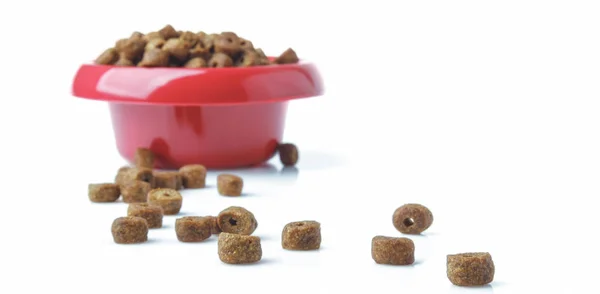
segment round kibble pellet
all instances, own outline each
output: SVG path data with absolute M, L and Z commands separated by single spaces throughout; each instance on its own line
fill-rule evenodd
M 239 37 L 235 33 L 231 32 L 224 32 L 217 36 L 214 40 L 214 49 L 216 53 L 223 53 L 229 56 L 235 56 L 243 50 L 241 46 Z
M 178 184 L 180 180 L 178 172 L 170 171 L 155 171 L 153 172 L 154 180 L 154 187 L 157 188 L 166 188 L 178 190 L 179 186 Z
M 169 54 L 167 51 L 163 51 L 162 49 L 155 48 L 145 51 L 142 59 L 138 64 L 138 66 L 143 67 L 164 67 L 168 66 L 169 62 Z
M 106 50 L 95 60 L 95 63 L 105 65 L 109 65 L 113 64 L 119 59 L 119 55 L 117 51 L 113 48 L 110 48 Z
M 285 144 L 280 144 L 278 147 L 278 151 L 280 159 L 280 160 L 284 166 L 294 166 L 298 161 L 299 157 L 299 153 L 297 148 L 294 144 L 288 143 L 283 143 Z
M 153 152 L 149 149 L 147 148 L 137 148 L 134 156 L 134 160 L 136 167 L 147 168 L 153 168 L 154 166 L 155 156 Z
M 146 182 L 142 181 L 135 180 L 135 181 L 125 184 L 121 186 L 121 193 L 123 202 L 128 203 L 140 203 L 147 202 L 147 194 L 152 188 L 151 184 Z
M 189 55 L 190 45 L 189 43 L 182 39 L 177 39 L 173 38 L 167 40 L 165 44 L 163 45 L 162 50 L 169 52 L 170 56 L 174 58 L 179 61 L 185 61 Z
M 241 177 L 231 174 L 221 174 L 217 176 L 217 189 L 219 194 L 223 196 L 241 196 L 243 188 L 243 180 Z
M 477 252 L 475 253 L 466 253 L 447 255 L 447 276 L 451 283 L 458 286 L 480 286 L 493 282 L 495 271 L 494 263 L 490 254 L 486 252 Z
M 235 234 L 231 234 L 223 232 L 219 235 L 218 242 L 218 254 L 221 261 L 228 264 L 243 264 L 254 263 L 260 261 L 262 257 L 261 239 L 256 236 L 248 236 Z
M 207 66 L 207 64 L 205 60 L 203 58 L 199 57 L 195 57 L 187 61 L 184 65 L 184 67 L 189 68 L 203 68 Z
M 192 189 L 199 188 L 204 188 L 206 183 L 206 179 L 207 169 L 202 165 L 196 164 L 191 165 L 187 165 L 180 168 L 179 171 L 182 181 L 183 187 Z
M 373 260 L 378 264 L 399 265 L 409 265 L 414 263 L 414 255 L 415 247 L 414 242 L 410 239 L 402 237 L 397 237 L 375 236 L 372 240 L 372 246 L 371 251 Z
M 211 236 L 211 232 L 212 226 L 214 221 L 210 218 L 207 217 L 193 216 L 177 218 L 175 224 L 176 235 L 178 240 L 182 242 L 199 242 L 207 239 Z
M 287 49 L 287 50 L 283 52 L 280 56 L 275 59 L 275 63 L 280 64 L 285 64 L 298 63 L 299 59 L 296 54 L 294 50 L 290 48 Z
M 120 185 L 122 185 L 125 181 L 126 183 L 127 175 L 127 171 L 131 169 L 131 167 L 127 166 L 123 166 L 119 168 L 116 176 L 115 177 L 115 184 Z
M 134 63 L 131 61 L 123 57 L 122 58 L 118 58 L 120 59 L 113 65 L 118 66 L 126 67 L 130 66 L 134 66 Z
M 393 215 L 393 224 L 396 229 L 400 232 L 406 234 L 420 234 L 426 230 L 430 227 L 433 221 L 433 216 L 430 210 L 426 207 L 422 205 L 418 204 L 406 204 L 396 209 Z
M 182 206 L 182 202 L 183 198 L 177 190 L 165 188 L 159 188 L 151 190 L 148 194 L 148 203 L 152 204 L 156 204 L 162 207 L 164 215 L 175 215 L 179 213 Z
M 123 39 L 120 40 L 116 43 L 115 48 L 122 57 L 129 60 L 139 60 L 144 52 L 146 45 L 146 41 L 142 38 L 137 38 L 133 37 L 135 38 Z
M 211 234 L 218 234 L 222 232 L 219 226 L 218 227 L 217 217 L 213 216 L 207 216 L 211 221 Z
M 179 36 L 178 32 L 171 25 L 167 25 L 160 30 L 158 32 L 163 38 L 163 39 L 167 40 L 171 38 L 178 38 Z
M 208 63 L 208 67 L 216 68 L 229 67 L 233 66 L 233 61 L 231 57 L 226 54 L 222 53 L 215 53 L 210 59 Z
M 194 33 L 189 31 L 186 31 L 181 33 L 180 32 L 179 37 L 180 39 L 186 42 L 192 47 L 196 45 L 200 39 L 200 36 Z
M 321 227 L 319 222 L 313 221 L 300 221 L 298 222 L 292 222 L 287 224 L 284 228 L 282 234 L 282 248 L 289 250 L 316 250 L 320 248 L 321 240 Z
M 142 181 L 150 183 L 154 188 L 154 181 L 153 170 L 148 168 L 142 168 L 132 167 L 124 171 L 122 176 L 116 184 L 123 186 L 135 181 Z
M 231 234 L 251 235 L 255 231 L 258 225 L 255 217 L 253 213 L 242 207 L 232 206 L 220 212 L 217 218 L 217 223 L 222 232 L 233 233 Z
M 147 222 L 148 228 L 161 228 L 163 221 L 163 210 L 161 206 L 155 204 L 141 203 L 133 203 L 128 206 L 127 215 L 130 216 L 140 217 L 144 218 Z
M 120 189 L 117 184 L 109 183 L 101 183 L 97 184 L 88 184 L 88 197 L 90 201 L 95 202 L 115 202 L 120 196 Z
M 138 217 L 126 216 L 128 217 L 120 217 L 114 220 L 111 227 L 111 230 L 114 242 L 120 244 L 127 244 L 142 243 L 148 241 L 148 231 L 149 231 L 147 222 L 144 218 Z
M 154 49 L 161 49 L 164 45 L 166 41 L 159 36 L 149 40 L 145 48 L 146 51 Z

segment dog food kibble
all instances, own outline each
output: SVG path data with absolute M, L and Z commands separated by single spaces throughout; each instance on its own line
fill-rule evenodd
M 258 224 L 253 213 L 242 207 L 232 206 L 220 212 L 217 218 L 217 223 L 222 232 L 232 233 L 233 234 L 250 235 L 257 229 Z
M 299 222 L 293 222 L 286 225 L 283 230 L 282 235 L 282 248 L 290 250 L 315 250 L 320 248 L 321 238 L 321 232 L 320 223 L 315 221 L 301 221 Z
M 123 202 L 128 203 L 140 203 L 147 202 L 147 194 L 152 188 L 151 184 L 143 181 L 135 180 L 136 181 L 129 182 L 121 186 L 121 193 Z
M 210 67 L 214 68 L 262 66 L 274 64 L 282 64 L 297 63 L 299 59 L 293 49 L 288 49 L 271 62 L 260 48 L 256 48 L 251 41 L 240 36 L 233 32 L 226 32 L 207 34 L 203 32 L 179 31 L 169 24 L 158 31 L 145 34 L 134 32 L 127 38 L 119 39 L 112 48 L 106 50 L 94 61 L 98 64 L 121 66 L 156 67 L 175 67 L 198 68 Z
M 159 188 L 166 188 L 178 190 L 179 173 L 178 172 L 170 171 L 154 171 L 153 175 L 154 177 L 154 187 Z
M 217 217 L 213 216 L 207 216 L 207 218 L 209 218 L 211 222 L 211 234 L 218 234 L 222 232 L 219 226 L 218 227 Z
M 119 169 L 116 176 L 115 177 L 115 182 L 117 185 L 121 185 L 126 181 L 127 177 L 127 173 L 129 169 L 131 169 L 132 168 L 128 166 L 124 166 L 120 168 Z
M 148 203 L 152 204 L 156 204 L 162 207 L 164 215 L 175 215 L 179 213 L 181 209 L 183 197 L 181 195 L 177 190 L 165 188 L 159 188 L 151 190 L 148 194 Z
M 233 60 L 227 55 L 223 53 L 215 53 L 211 58 L 208 63 L 208 66 L 214 68 L 230 67 L 233 66 Z
M 372 245 L 371 252 L 373 260 L 378 264 L 401 265 L 409 265 L 414 263 L 414 253 L 415 249 L 414 242 L 410 239 L 402 237 L 396 238 L 398 237 L 375 236 L 372 240 Z
M 458 286 L 481 286 L 492 282 L 494 278 L 495 268 L 491 255 L 486 252 L 478 252 L 476 253 L 466 253 L 450 255 L 447 255 L 447 276 L 451 283 Z
M 211 232 L 213 220 L 207 217 L 190 216 L 176 219 L 175 225 L 176 235 L 178 240 L 182 242 L 199 242 L 209 238 L 211 236 Z
M 180 168 L 179 171 L 182 181 L 183 187 L 188 188 L 204 188 L 206 179 L 207 169 L 203 165 L 195 164 L 187 165 Z
M 121 179 L 117 182 L 120 185 L 125 185 L 132 182 L 137 180 L 147 182 L 154 186 L 154 178 L 152 169 L 146 168 L 141 168 L 133 167 L 123 171 L 123 175 L 119 178 Z M 119 175 L 116 176 L 119 177 Z
M 220 174 L 217 178 L 217 189 L 219 194 L 225 196 L 241 196 L 243 187 L 243 179 L 238 176 L 230 174 Z
M 287 50 L 283 52 L 280 56 L 275 59 L 275 63 L 280 64 L 287 64 L 296 63 L 300 62 L 294 50 L 290 48 L 287 49 Z
M 150 149 L 144 148 L 137 148 L 134 156 L 134 160 L 136 167 L 145 168 L 153 168 L 154 166 L 154 162 L 155 158 L 154 154 Z
M 207 66 L 207 65 L 206 61 L 202 58 L 201 57 L 197 57 L 191 59 L 184 64 L 184 67 L 189 68 L 203 68 Z
M 129 205 L 127 212 L 127 216 L 139 217 L 144 218 L 147 222 L 148 228 L 161 228 L 163 220 L 163 210 L 160 206 L 155 204 L 141 203 L 134 203 Z
M 113 48 L 110 48 L 106 50 L 95 60 L 95 63 L 100 64 L 106 65 L 110 65 L 116 62 L 119 58 L 118 52 Z
M 120 189 L 117 184 L 107 183 L 101 183 L 97 184 L 88 184 L 88 197 L 91 202 L 115 202 L 120 196 Z
M 221 261 L 228 264 L 243 264 L 254 263 L 260 261 L 262 257 L 261 239 L 256 236 L 248 236 L 235 234 L 231 234 L 223 232 L 218 236 L 218 254 Z
M 285 144 L 280 144 L 278 147 L 278 151 L 280 159 L 280 160 L 284 166 L 294 166 L 297 162 L 299 158 L 298 150 L 297 147 L 293 144 L 287 143 L 283 143 Z
M 120 217 L 114 220 L 112 224 L 111 230 L 113 237 L 114 242 L 120 244 L 127 244 L 142 243 L 147 241 L 148 230 L 149 231 L 147 222 L 144 218 L 131 216 L 125 217 Z
M 431 225 L 433 221 L 433 216 L 430 210 L 426 207 L 422 205 L 418 204 L 406 204 L 396 209 L 393 215 L 393 224 L 396 229 L 400 232 L 406 234 L 419 234 L 423 232 L 428 229 Z

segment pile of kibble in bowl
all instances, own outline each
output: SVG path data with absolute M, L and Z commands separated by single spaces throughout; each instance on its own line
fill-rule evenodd
M 299 60 L 294 50 L 290 48 L 271 61 L 260 48 L 255 48 L 252 42 L 239 36 L 233 32 L 225 32 L 208 34 L 204 32 L 176 31 L 171 25 L 167 25 L 158 31 L 145 34 L 136 31 L 128 38 L 119 39 L 113 47 L 107 49 L 95 60 L 95 64 L 121 66 L 156 67 L 214 68 L 231 67 L 241 67 L 262 66 L 274 64 L 286 64 L 297 63 Z

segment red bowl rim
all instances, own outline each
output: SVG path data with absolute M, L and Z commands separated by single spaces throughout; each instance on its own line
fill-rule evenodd
M 164 105 L 223 105 L 274 102 L 303 98 L 319 96 L 324 93 L 324 86 L 320 73 L 314 64 L 304 60 L 294 64 L 271 65 L 250 67 L 212 68 L 180 68 L 170 67 L 158 68 L 124 67 L 87 63 L 81 65 L 73 80 L 72 91 L 73 96 L 80 98 L 118 103 L 153 104 Z

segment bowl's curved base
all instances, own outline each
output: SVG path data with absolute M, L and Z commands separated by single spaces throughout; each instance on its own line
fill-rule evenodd
M 277 145 L 282 139 L 287 109 L 287 102 L 226 106 L 169 106 L 111 103 L 110 107 L 112 122 L 118 150 L 122 157 L 133 164 L 136 149 L 141 147 L 148 148 L 156 154 L 156 169 L 176 169 L 188 164 L 201 164 L 210 169 L 227 169 L 248 167 L 266 162 L 275 155 Z

